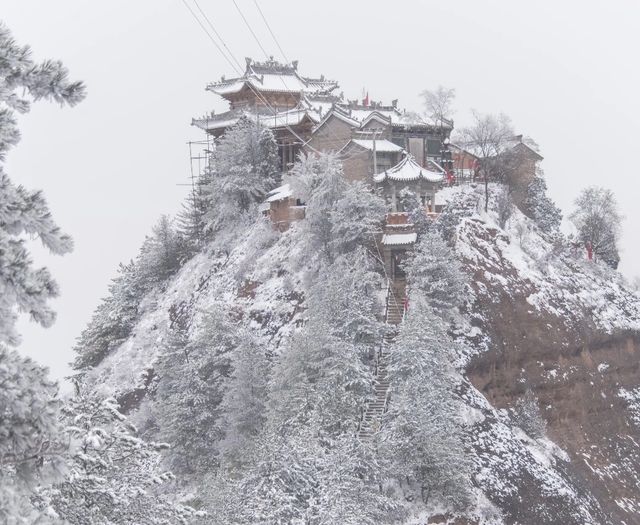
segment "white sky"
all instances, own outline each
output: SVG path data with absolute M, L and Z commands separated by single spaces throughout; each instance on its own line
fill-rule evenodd
M 299 59 L 301 74 L 338 79 L 347 98 L 359 98 L 364 86 L 372 99 L 387 102 L 397 97 L 402 107 L 419 110 L 419 91 L 442 84 L 457 89 L 456 124 L 467 122 L 470 107 L 485 112 L 506 112 L 520 132 L 532 136 L 540 145 L 551 195 L 566 212 L 582 186 L 597 184 L 613 188 L 625 215 L 622 271 L 629 276 L 640 275 L 640 249 L 637 232 L 640 216 L 638 170 L 633 161 L 640 138 L 640 74 L 638 66 L 640 3 L 632 0 L 537 1 L 343 1 L 258 0 L 289 59 Z M 3 0 L 0 16 L 20 43 L 30 43 L 37 58 L 60 58 L 88 87 L 88 99 L 73 110 L 42 103 L 20 120 L 24 140 L 9 154 L 7 170 L 12 178 L 30 188 L 43 189 L 59 225 L 76 239 L 75 253 L 58 259 L 36 249 L 37 263 L 49 265 L 62 287 L 62 297 L 53 304 L 60 314 L 55 326 L 47 331 L 24 320 L 22 350 L 49 366 L 56 379 L 68 374 L 74 340 L 90 317 L 119 263 L 134 256 L 143 238 L 161 213 L 175 213 L 187 189 L 176 184 L 187 182 L 189 166 L 186 141 L 201 138 L 189 120 L 212 109 L 223 111 L 225 106 L 204 89 L 206 82 L 234 74 L 179 0 L 130 1 L 44 0 Z M 198 0 L 237 58 L 264 58 L 230 0 Z M 268 52 L 279 58 L 278 51 L 251 0 L 236 0 Z

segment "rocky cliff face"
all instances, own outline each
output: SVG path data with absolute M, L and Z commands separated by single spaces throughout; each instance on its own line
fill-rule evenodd
M 483 403 L 491 407 L 487 418 L 472 430 L 474 446 L 479 458 L 479 475 L 488 468 L 495 483 L 485 486 L 487 495 L 502 511 L 506 523 L 613 523 L 640 524 L 640 433 L 639 424 L 640 301 L 637 294 L 627 289 L 620 276 L 584 258 L 559 242 L 553 242 L 517 211 L 502 230 L 490 218 L 472 214 L 461 219 L 456 228 L 457 250 L 465 262 L 475 297 L 467 318 L 478 328 L 471 332 L 472 346 L 478 353 L 467 357 L 464 373 L 473 387 L 466 391 L 483 395 Z M 517 430 L 501 428 L 500 419 L 507 416 L 528 388 L 537 395 L 549 438 L 562 451 L 547 449 L 552 454 L 542 457 L 532 448 L 530 458 L 522 449 L 531 445 Z M 455 196 L 458 209 L 461 202 L 474 203 L 477 197 L 472 189 Z
M 449 191 L 447 212 L 441 217 L 443 228 L 449 235 L 470 279 L 470 300 L 451 329 L 462 343 L 456 366 L 459 374 L 459 393 L 465 404 L 467 444 L 474 463 L 474 483 L 478 490 L 478 504 L 468 521 L 459 519 L 454 523 L 557 524 L 640 524 L 640 309 L 640 297 L 628 289 L 618 275 L 594 263 L 584 261 L 581 254 L 546 235 L 517 211 L 503 228 L 496 224 L 494 215 L 478 212 L 483 188 L 466 188 Z M 132 411 L 145 395 L 160 344 L 168 334 L 170 312 L 179 309 L 189 317 L 193 331 L 214 302 L 228 305 L 234 315 L 248 318 L 276 356 L 282 341 L 297 329 L 304 316 L 304 298 L 300 293 L 305 258 L 290 231 L 280 235 L 257 224 L 227 252 L 205 251 L 186 264 L 164 291 L 148 297 L 133 335 L 89 374 L 93 381 L 121 398 Z M 547 426 L 546 437 L 528 435 L 517 423 L 513 409 L 528 389 L 536 395 Z M 410 523 L 454 522 L 442 508 L 417 516 Z

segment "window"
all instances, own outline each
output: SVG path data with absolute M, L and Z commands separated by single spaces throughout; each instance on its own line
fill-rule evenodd
M 441 143 L 439 139 L 428 139 L 427 142 L 427 147 L 428 155 L 431 156 L 440 156 L 442 147 L 441 148 Z

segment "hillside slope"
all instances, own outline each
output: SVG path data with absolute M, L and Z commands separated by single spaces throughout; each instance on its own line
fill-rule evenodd
M 626 287 L 620 276 L 571 252 L 571 248 L 548 237 L 517 210 L 503 229 L 496 224 L 494 214 L 478 212 L 482 188 L 465 187 L 445 191 L 448 207 L 439 220 L 443 231 L 450 236 L 469 280 L 469 300 L 451 330 L 462 344 L 456 363 L 460 397 L 465 402 L 466 441 L 472 463 L 478 504 L 469 514 L 470 523 L 546 524 L 640 524 L 640 431 L 640 381 L 637 375 L 640 353 L 640 297 Z M 146 394 L 162 341 L 168 337 L 172 312 L 178 311 L 190 319 L 190 330 L 196 333 L 208 311 L 220 306 L 236 318 L 248 319 L 269 349 L 269 355 L 277 356 L 284 342 L 305 321 L 304 270 L 315 263 L 312 255 L 304 252 L 295 227 L 282 235 L 271 231 L 268 225 L 259 221 L 237 237 L 227 252 L 212 244 L 187 263 L 162 291 L 146 296 L 133 334 L 88 374 L 89 380 L 119 397 L 126 411 L 135 411 Z M 535 438 L 519 428 L 512 410 L 528 389 L 538 397 L 547 428 L 547 436 Z M 447 520 L 447 509 L 434 504 L 432 510 L 417 509 L 412 524 Z

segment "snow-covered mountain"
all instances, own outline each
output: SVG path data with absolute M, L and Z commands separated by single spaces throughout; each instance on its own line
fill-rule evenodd
M 472 486 L 471 502 L 463 513 L 435 494 L 424 504 L 406 495 L 401 482 L 385 493 L 403 507 L 397 519 L 404 523 L 640 524 L 640 459 L 640 298 L 615 271 L 586 259 L 562 237 L 545 232 L 516 209 L 501 228 L 494 211 L 482 212 L 483 188 L 467 186 L 442 190 L 447 204 L 436 225 L 449 241 L 467 279 L 465 302 L 447 328 L 457 344 L 450 359 Z M 252 331 L 267 360 L 263 376 L 272 376 L 292 338 L 304 328 L 309 319 L 307 291 L 319 283 L 312 276 L 318 257 L 308 251 L 304 221 L 283 233 L 276 232 L 261 218 L 240 228 L 232 240 L 226 239 L 224 249 L 214 241 L 201 248 L 169 281 L 149 291 L 140 304 L 131 333 L 85 374 L 89 382 L 118 397 L 123 407 L 152 434 L 157 423 L 153 416 L 158 380 L 156 369 L 170 343 L 177 318 L 183 319 L 188 340 L 217 337 L 206 329 L 212 311 L 218 311 Z M 530 428 L 526 416 L 527 395 L 538 401 L 544 429 Z M 209 484 L 213 472 L 188 477 L 188 491 Z M 373 296 L 383 298 L 387 287 L 381 271 Z M 223 397 L 232 373 L 222 372 L 217 376 Z M 375 439 L 364 445 L 375 456 Z M 387 523 L 370 517 L 360 523 Z M 368 380 L 373 382 L 374 366 L 371 361 Z M 382 300 L 379 315 L 384 316 Z

